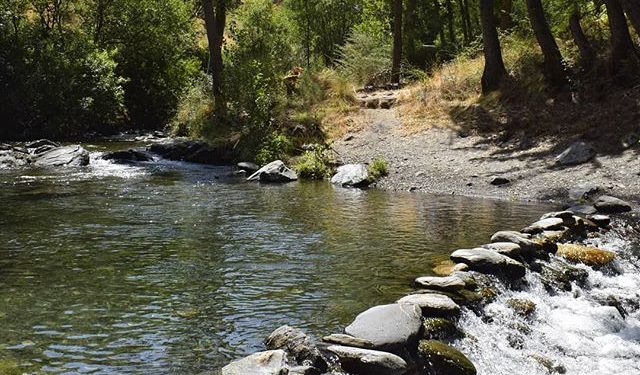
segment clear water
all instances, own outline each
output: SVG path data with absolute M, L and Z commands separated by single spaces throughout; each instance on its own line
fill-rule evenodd
M 495 230 L 523 227 L 551 207 L 444 196 L 340 189 L 323 182 L 264 186 L 229 177 L 230 169 L 163 161 L 134 166 L 119 166 L 99 160 L 94 152 L 91 166 L 83 169 L 0 171 L 0 360 L 17 364 L 26 372 L 126 374 L 171 373 L 192 374 L 219 368 L 230 360 L 262 348 L 262 340 L 279 325 L 290 324 L 317 336 L 339 331 L 361 311 L 372 306 L 393 301 L 410 291 L 413 278 L 427 274 L 454 249 L 484 243 Z

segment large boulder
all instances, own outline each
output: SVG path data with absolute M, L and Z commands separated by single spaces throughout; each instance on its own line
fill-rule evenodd
M 288 375 L 289 371 L 287 364 L 287 354 L 282 350 L 270 350 L 272 351 L 259 352 L 233 362 L 222 368 L 222 375 Z
M 265 341 L 266 349 L 274 350 L 281 349 L 286 351 L 289 355 L 289 357 L 295 359 L 300 365 L 309 365 L 317 368 L 323 371 L 327 370 L 327 364 L 322 355 L 314 343 L 305 333 L 298 329 L 285 325 L 277 329 L 270 334 Z
M 413 304 L 420 307 L 424 316 L 427 317 L 437 317 L 457 315 L 460 311 L 460 307 L 449 297 L 443 294 L 429 293 L 416 293 L 404 297 L 397 301 L 400 304 Z
M 422 340 L 419 344 L 418 352 L 425 364 L 426 373 L 433 375 L 476 375 L 477 372 L 472 362 L 462 353 L 456 349 L 442 342 L 433 340 Z
M 345 328 L 345 332 L 354 337 L 366 340 L 372 343 L 375 349 L 392 352 L 398 354 L 404 354 L 407 350 L 412 351 L 416 345 L 422 322 L 422 313 L 420 307 L 414 304 L 399 304 L 382 305 L 371 308 L 359 314 L 353 322 Z
M 35 159 L 34 165 L 44 167 L 60 167 L 67 166 L 72 167 L 85 166 L 89 164 L 89 152 L 79 145 L 71 145 L 62 147 L 55 148 L 41 154 Z
M 235 152 L 232 144 L 225 143 L 223 144 L 213 145 L 203 141 L 198 141 L 186 139 L 169 139 L 161 142 L 155 143 L 149 146 L 147 150 L 166 159 L 198 163 L 212 165 L 227 165 L 231 164 Z
M 610 196 L 605 195 L 598 198 L 594 204 L 594 206 L 598 212 L 607 213 L 619 213 L 631 211 L 632 207 L 629 203 L 617 198 Z
M 417 287 L 435 290 L 439 290 L 451 292 L 454 292 L 465 288 L 466 286 L 465 282 L 460 278 L 456 276 L 435 277 L 431 276 L 427 276 L 423 277 L 415 278 L 415 283 Z
M 521 249 L 520 245 L 510 242 L 497 242 L 483 245 L 480 247 L 494 251 L 511 258 L 516 259 L 521 255 Z
M 276 159 L 276 161 L 269 163 L 247 178 L 247 181 L 257 181 L 271 183 L 281 183 L 294 181 L 298 179 L 298 178 L 295 172 L 287 167 L 282 161 Z
M 596 152 L 593 147 L 584 142 L 576 142 L 571 145 L 556 158 L 556 163 L 562 166 L 566 166 L 577 165 L 588 162 L 596 156 Z
M 406 373 L 408 366 L 404 359 L 391 353 L 380 351 L 334 345 L 327 348 L 327 350 L 335 354 L 339 359 L 342 369 L 351 374 L 356 375 L 401 375 Z
M 370 183 L 367 166 L 363 164 L 348 164 L 338 168 L 336 174 L 331 178 L 331 183 L 345 187 L 367 187 Z
M 127 164 L 139 162 L 145 162 L 153 160 L 153 156 L 145 151 L 133 149 L 129 149 L 127 150 L 108 152 L 104 153 L 101 157 L 102 159 L 111 161 L 115 163 L 123 164 Z
M 466 263 L 470 269 L 483 273 L 487 273 L 500 275 L 504 275 L 511 278 L 521 278 L 526 274 L 526 270 L 523 264 L 513 259 L 494 251 L 482 248 L 477 248 L 473 249 L 460 249 L 451 254 L 450 258 L 455 262 Z

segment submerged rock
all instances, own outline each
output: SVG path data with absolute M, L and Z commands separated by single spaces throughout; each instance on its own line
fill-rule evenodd
M 558 247 L 557 255 L 570 261 L 583 264 L 594 267 L 602 266 L 606 265 L 615 259 L 616 254 L 610 251 L 600 249 L 586 246 L 571 244 L 559 244 Z
M 274 350 L 281 349 L 286 351 L 290 357 L 295 359 L 299 364 L 312 366 L 324 371 L 327 369 L 327 364 L 319 350 L 309 337 L 301 330 L 285 325 L 272 332 L 265 341 L 266 349 Z
M 331 179 L 331 183 L 345 187 L 367 187 L 370 183 L 368 172 L 366 165 L 362 164 L 348 164 L 343 166 L 338 167 L 337 172 Z
M 349 335 L 343 334 L 332 334 L 327 336 L 326 336 L 321 339 L 325 342 L 339 345 L 344 346 L 356 347 L 360 348 L 369 349 L 375 348 L 374 347 L 373 343 L 367 340 L 354 337 Z
M 406 373 L 408 367 L 406 361 L 402 358 L 396 355 L 387 352 L 365 349 L 342 346 L 330 346 L 326 349 L 335 354 L 339 359 L 342 368 L 350 374 L 359 375 L 402 375 Z
M 280 183 L 289 182 L 297 180 L 297 176 L 295 172 L 287 167 L 282 161 L 278 160 L 266 165 L 249 177 L 248 176 L 247 181 L 256 181 L 272 183 Z
M 619 213 L 631 211 L 633 209 L 629 203 L 617 198 L 610 196 L 600 196 L 594 205 L 598 212 L 607 213 Z
M 250 374 L 255 375 L 286 375 L 290 372 L 287 367 L 287 354 L 282 350 L 273 350 L 256 353 L 241 359 L 233 362 L 222 368 L 222 375 L 246 375 Z
M 437 277 L 427 276 L 425 277 L 420 277 L 415 279 L 415 283 L 417 287 L 436 290 L 449 291 L 454 292 L 461 289 L 464 289 L 466 285 L 464 281 L 460 278 L 456 276 Z
M 556 163 L 563 166 L 577 165 L 588 162 L 596 156 L 596 152 L 593 147 L 589 145 L 584 142 L 576 142 L 571 145 L 556 158 Z
M 518 298 L 512 298 L 507 301 L 507 305 L 510 307 L 518 314 L 526 317 L 532 315 L 536 310 L 536 304 L 530 300 Z
M 70 145 L 72 146 L 67 146 L 55 148 L 40 155 L 35 160 L 34 165 L 45 167 L 57 167 L 68 166 L 72 167 L 85 166 L 89 164 L 89 152 L 79 145 Z
M 422 322 L 421 308 L 413 304 L 397 304 L 382 305 L 371 308 L 359 314 L 353 322 L 344 329 L 346 333 L 354 337 L 366 340 L 372 343 L 376 349 L 388 351 L 395 353 L 404 353 L 405 349 L 415 347 Z
M 433 340 L 423 340 L 419 342 L 418 354 L 423 358 L 425 365 L 425 369 L 429 375 L 476 375 L 477 372 L 472 362 L 462 353 L 456 349 L 442 342 Z
M 474 249 L 464 249 L 458 250 L 451 254 L 450 258 L 455 262 L 465 263 L 473 270 L 484 273 L 503 275 L 514 278 L 521 278 L 527 273 L 523 264 L 513 259 L 506 256 L 490 250 L 482 248 L 476 248 Z
M 412 304 L 420 307 L 423 315 L 427 317 L 434 316 L 450 316 L 459 314 L 460 308 L 451 298 L 443 294 L 429 293 L 416 293 L 404 297 L 397 301 L 398 304 Z

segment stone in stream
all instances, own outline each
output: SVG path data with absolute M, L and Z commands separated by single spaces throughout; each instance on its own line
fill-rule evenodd
M 463 271 L 467 271 L 469 267 L 465 264 L 460 263 L 456 264 L 450 260 L 445 260 L 436 265 L 432 270 L 436 275 L 441 276 L 451 276 L 454 272 Z
M 514 259 L 517 259 L 521 253 L 521 249 L 520 245 L 510 242 L 498 242 L 482 245 L 481 247 L 491 250 Z
M 343 334 L 332 334 L 322 338 L 323 341 L 328 343 L 335 344 L 343 346 L 357 347 L 359 348 L 370 349 L 374 348 L 373 343 L 367 340 L 354 337 L 349 335 Z
M 297 180 L 297 176 L 295 172 L 287 167 L 282 161 L 276 159 L 276 161 L 269 163 L 247 178 L 247 181 L 256 181 L 272 183 L 280 183 L 289 182 Z
M 521 232 L 529 234 L 536 234 L 545 231 L 555 230 L 559 230 L 563 229 L 565 221 L 561 218 L 554 217 L 552 218 L 548 218 L 540 220 L 534 223 L 523 229 Z
M 565 220 L 569 220 L 573 218 L 574 214 L 574 212 L 566 210 L 565 211 L 551 212 L 543 215 L 539 220 L 543 220 L 551 218 L 559 218 Z
M 297 366 L 293 367 L 290 367 L 287 375 L 321 375 L 322 372 L 318 369 L 314 367 L 310 366 Z
M 455 262 L 459 262 L 467 264 L 471 270 L 477 271 L 482 273 L 486 273 L 502 275 L 512 278 L 521 278 L 526 274 L 526 270 L 523 264 L 513 259 L 506 256 L 490 250 L 482 248 L 476 248 L 474 249 L 460 249 L 451 254 L 450 258 Z
M 233 362 L 222 368 L 221 375 L 286 375 L 290 372 L 287 366 L 287 354 L 282 350 L 273 350 L 269 351 L 259 352 Z
M 426 318 L 423 323 L 423 327 L 422 338 L 432 340 L 444 340 L 462 338 L 464 335 L 457 327 L 453 322 L 444 318 L 433 317 L 429 318 Z
M 142 162 L 152 161 L 153 159 L 152 155 L 144 151 L 133 149 L 118 151 L 112 152 L 108 152 L 102 155 L 101 159 L 112 161 L 116 163 L 125 164 L 129 163 Z
M 175 160 L 213 165 L 229 165 L 233 158 L 235 151 L 233 142 L 229 142 L 215 145 L 202 141 L 178 138 L 179 139 L 167 139 L 149 146 L 147 150 L 169 160 Z
M 500 186 L 508 184 L 511 182 L 509 179 L 502 177 L 496 177 L 491 180 L 490 184 L 496 186 Z
M 544 249 L 542 245 L 535 242 L 531 240 L 531 235 L 523 233 L 512 231 L 500 231 L 496 233 L 491 237 L 491 243 L 505 242 L 509 242 L 514 243 L 520 246 L 521 250 L 521 255 L 529 258 L 540 257 L 544 255 Z
M 576 142 L 571 145 L 564 151 L 556 157 L 556 163 L 562 166 L 566 166 L 577 165 L 588 162 L 596 156 L 596 152 L 593 147 L 585 143 L 580 141 L 581 142 Z
M 569 264 L 563 258 L 551 258 L 550 261 L 542 262 L 532 262 L 531 265 L 532 270 L 540 274 L 542 282 L 546 289 L 553 290 L 572 291 L 572 283 L 582 284 L 588 279 L 588 272 L 581 268 L 575 267 Z
M 398 304 L 410 304 L 419 306 L 422 311 L 423 316 L 428 317 L 434 316 L 438 317 L 443 316 L 452 316 L 460 313 L 460 307 L 449 297 L 443 294 L 431 293 L 416 293 L 404 297 L 397 301 Z
M 250 162 L 239 162 L 241 163 L 237 163 L 237 168 L 242 171 L 244 171 L 248 173 L 254 173 L 260 169 L 260 168 L 257 164 Z
M 36 166 L 49 167 L 60 167 L 67 166 L 72 167 L 85 166 L 89 164 L 89 152 L 79 145 L 70 145 L 72 146 L 57 147 L 38 156 L 34 163 Z
M 598 267 L 606 265 L 615 259 L 616 254 L 610 251 L 600 249 L 592 247 L 572 244 L 559 244 L 558 247 L 557 255 L 570 261 L 580 263 L 594 267 Z
M 426 374 L 433 375 L 476 375 L 477 372 L 475 367 L 465 355 L 456 349 L 442 342 L 433 340 L 422 340 L 419 344 L 418 353 L 425 363 Z
M 588 218 L 587 219 L 591 221 L 597 225 L 601 228 L 608 228 L 611 222 L 611 218 L 609 216 L 603 215 L 590 215 L 586 217 Z
M 431 276 L 426 276 L 424 277 L 420 277 L 415 279 L 415 283 L 417 287 L 435 290 L 439 290 L 453 292 L 460 290 L 465 288 L 466 284 L 462 279 L 456 276 L 435 277 Z
M 577 215 L 589 215 L 594 214 L 597 212 L 596 208 L 592 205 L 577 205 L 567 208 L 567 211 L 569 211 Z
M 309 337 L 305 333 L 298 329 L 285 325 L 277 329 L 270 334 L 265 341 L 265 346 L 270 350 L 274 350 L 281 349 L 286 351 L 290 357 L 295 359 L 297 363 L 304 365 L 309 365 L 318 368 L 324 372 L 327 368 L 327 364 L 319 350 Z
M 356 375 L 404 375 L 407 371 L 408 365 L 404 359 L 396 355 L 387 352 L 342 346 L 334 345 L 328 347 L 327 350 L 335 354 L 339 359 L 342 369 L 351 374 Z
M 519 315 L 525 317 L 531 316 L 536 310 L 536 304 L 530 300 L 518 298 L 512 298 L 507 300 L 506 304 L 510 307 Z
M 331 183 L 345 187 L 364 187 L 368 186 L 371 182 L 369 179 L 368 170 L 365 164 L 348 164 L 338 167 L 337 172 L 331 179 Z
M 605 213 L 619 213 L 631 211 L 632 207 L 629 203 L 617 198 L 610 196 L 605 195 L 597 199 L 594 205 L 598 212 Z
M 386 351 L 402 355 L 408 351 L 410 352 L 414 350 L 416 345 L 419 332 L 421 328 L 422 320 L 421 308 L 413 304 L 396 304 L 382 305 L 373 307 L 359 314 L 351 324 L 345 328 L 345 332 L 354 337 L 366 340 L 372 343 L 375 349 Z

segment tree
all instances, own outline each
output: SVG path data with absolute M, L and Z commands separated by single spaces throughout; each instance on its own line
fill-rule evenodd
M 501 48 L 496 25 L 496 18 L 494 12 L 494 0 L 479 0 L 480 10 L 480 19 L 482 31 L 485 63 L 481 82 L 482 86 L 482 92 L 486 94 L 499 89 L 507 75 L 506 69 L 503 61 Z
M 401 72 L 402 48 L 402 26 L 403 4 L 403 0 L 393 0 L 393 41 L 392 64 L 392 75 L 391 82 L 395 84 L 400 84 Z
M 223 71 L 222 48 L 224 40 L 224 33 L 226 21 L 227 3 L 228 0 L 202 0 L 202 5 L 204 14 L 205 24 L 208 42 L 209 55 L 209 71 L 212 77 L 212 84 L 215 110 L 215 115 L 219 117 L 224 117 L 226 104 L 223 94 L 222 86 L 223 84 Z
M 581 17 L 580 9 L 578 4 L 574 2 L 574 10 L 571 15 L 569 21 L 570 30 L 572 34 L 575 43 L 579 50 L 580 56 L 580 62 L 584 69 L 588 70 L 592 67 L 596 57 L 596 53 L 584 32 L 580 23 Z
M 513 27 L 513 19 L 512 15 L 513 7 L 513 0 L 500 0 L 500 28 L 504 30 L 509 29 Z
M 552 34 L 548 23 L 545 16 L 541 0 L 526 0 L 526 2 L 529 18 L 536 38 L 544 56 L 544 69 L 548 80 L 553 87 L 558 88 L 564 86 L 567 82 L 567 77 L 563 59 L 557 44 Z
M 636 32 L 640 34 L 640 3 L 636 0 L 619 0 L 620 4 L 624 10 L 628 17 Z
M 635 58 L 635 52 L 634 47 L 624 13 L 623 9 L 618 0 L 604 0 L 610 25 L 611 55 L 611 70 L 613 74 L 617 73 L 625 62 L 629 62 Z

